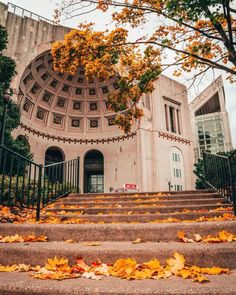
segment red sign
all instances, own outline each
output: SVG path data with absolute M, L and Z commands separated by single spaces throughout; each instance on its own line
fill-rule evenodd
M 124 185 L 124 189 L 131 190 L 138 190 L 138 186 L 136 184 L 132 184 L 129 183 L 125 184 Z

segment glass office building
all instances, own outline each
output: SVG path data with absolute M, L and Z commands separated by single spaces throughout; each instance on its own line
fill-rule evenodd
M 189 104 L 191 116 L 192 125 L 195 136 L 194 137 L 194 143 L 195 161 L 203 156 L 203 151 L 208 151 L 212 153 L 224 152 L 228 151 L 232 149 L 232 145 L 228 114 L 225 107 L 225 96 L 222 77 L 220 76 L 210 85 L 197 97 Z

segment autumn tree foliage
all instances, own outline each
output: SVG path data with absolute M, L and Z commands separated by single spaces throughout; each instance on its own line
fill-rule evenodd
M 15 61 L 11 58 L 5 55 L 3 50 L 7 48 L 8 38 L 7 29 L 0 24 L 0 135 L 2 132 L 2 125 L 4 105 L 3 98 L 5 93 L 8 93 L 12 94 L 13 92 L 10 85 L 13 78 L 15 74 Z M 24 135 L 15 139 L 12 137 L 11 133 L 14 129 L 18 127 L 20 123 L 20 106 L 12 100 L 9 100 L 7 108 L 6 127 L 4 137 L 4 144 L 5 146 L 22 155 L 31 159 L 32 155 L 30 152 L 30 147 L 27 139 Z
M 119 78 L 120 90 L 110 96 L 111 106 L 118 113 L 117 122 L 127 133 L 130 129 L 133 120 L 138 118 L 143 114 L 138 107 L 138 102 L 143 93 L 152 92 L 154 82 L 166 66 L 166 58 L 169 52 L 175 53 L 175 61 L 170 64 L 176 66 L 174 73 L 177 77 L 184 72 L 194 71 L 196 76 L 202 74 L 211 68 L 222 70 L 227 73 L 228 78 L 232 83 L 235 79 L 236 69 L 236 11 L 234 7 L 235 1 L 229 0 L 221 1 L 213 0 L 111 0 L 62 0 L 59 8 L 56 12 L 57 16 L 75 17 L 98 9 L 104 12 L 110 12 L 109 7 L 113 12 L 112 16 L 117 28 L 110 32 L 93 32 L 91 24 L 85 26 L 81 25 L 78 30 L 74 30 L 65 37 L 65 41 L 54 44 L 52 52 L 55 61 L 54 65 L 56 70 L 74 73 L 79 64 L 85 67 L 85 73 L 88 77 L 93 75 L 103 79 L 107 79 L 116 74 Z M 144 25 L 151 29 L 135 41 L 128 33 L 129 28 L 140 28 Z

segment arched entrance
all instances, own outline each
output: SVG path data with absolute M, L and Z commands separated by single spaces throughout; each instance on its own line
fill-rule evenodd
M 60 148 L 56 147 L 51 147 L 47 149 L 45 155 L 45 166 L 50 165 L 56 163 L 63 162 L 65 158 L 64 155 L 64 154 Z M 60 166 L 60 165 L 54 168 L 53 170 L 52 166 L 47 168 L 47 166 L 45 172 L 47 176 L 50 181 L 57 181 L 62 182 L 63 178 L 63 165 Z
M 100 193 L 104 192 L 104 159 L 103 155 L 100 151 L 96 150 L 90 150 L 90 151 L 86 153 L 84 160 L 84 192 L 87 193 Z

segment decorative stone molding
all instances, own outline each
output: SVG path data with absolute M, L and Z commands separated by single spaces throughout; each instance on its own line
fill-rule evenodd
M 117 142 L 126 140 L 127 139 L 134 138 L 137 134 L 137 132 L 135 131 L 130 134 L 125 135 L 121 136 L 111 137 L 107 138 L 95 139 L 87 139 L 69 138 L 60 136 L 52 135 L 42 132 L 39 131 L 22 123 L 21 122 L 20 126 L 23 130 L 33 134 L 34 135 L 44 138 L 48 140 L 51 139 L 54 141 L 56 140 L 56 141 L 65 143 L 65 142 L 77 144 L 77 143 L 82 144 L 98 144 L 103 143 L 101 144 L 108 143 Z
M 180 143 L 186 144 L 187 145 L 191 145 L 191 141 L 186 139 L 180 138 L 182 137 L 177 137 L 177 136 L 162 132 L 158 132 L 159 137 L 169 140 L 174 141 Z

